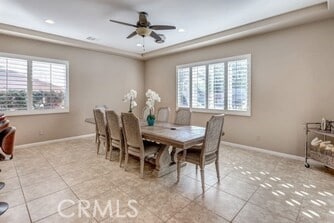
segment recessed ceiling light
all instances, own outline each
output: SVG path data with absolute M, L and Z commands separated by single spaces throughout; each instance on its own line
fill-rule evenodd
M 181 28 L 180 29 L 179 27 L 178 32 L 185 32 L 185 29 Z
M 51 24 L 55 24 L 55 22 L 53 20 L 49 19 L 45 20 L 46 23 Z
M 137 43 L 136 45 L 137 47 L 141 47 L 144 46 L 140 43 Z
M 94 41 L 97 39 L 94 37 L 89 36 L 89 37 L 86 38 L 87 40 Z

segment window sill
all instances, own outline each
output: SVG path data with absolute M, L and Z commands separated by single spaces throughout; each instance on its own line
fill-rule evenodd
M 7 117 L 14 116 L 24 116 L 39 115 L 54 114 L 69 113 L 69 109 L 67 108 L 68 109 L 54 110 L 36 111 L 5 111 L 1 111 L 1 113 L 4 113 Z
M 191 108 L 191 111 L 195 113 L 199 113 L 216 114 L 223 114 L 227 115 L 244 116 L 249 117 L 251 116 L 251 112 L 249 111 L 243 111 L 245 112 L 237 111 L 230 111 L 222 110 L 206 109 L 199 109 Z

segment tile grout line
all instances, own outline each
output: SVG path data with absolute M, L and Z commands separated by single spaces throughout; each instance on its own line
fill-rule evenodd
M 76 196 L 79 201 L 80 201 L 80 199 L 77 195 L 72 189 L 72 187 L 66 183 L 66 182 L 58 172 L 55 167 L 51 164 L 47 158 L 43 156 L 43 153 L 42 155 L 49 163 L 55 171 L 61 178 L 70 189 L 75 196 Z M 113 184 L 116 188 L 120 189 L 122 192 L 128 196 L 130 196 L 129 194 L 122 190 L 121 189 L 120 187 L 114 184 Z M 146 208 L 144 207 L 145 209 L 155 216 L 159 218 L 158 219 L 162 220 L 163 219 L 159 219 L 161 218 L 157 216 L 156 215 Z M 101 176 L 102 178 L 105 174 L 106 175 L 110 174 L 111 170 L 110 171 L 110 172 L 103 174 Z M 91 217 L 94 218 L 95 221 L 100 222 L 96 219 L 97 218 L 92 215 Z M 80 184 L 81 183 L 77 183 L 77 184 L 71 186 L 73 186 Z M 100 220 L 103 221 L 107 219 L 107 218 Z M 88 179 L 90 180 L 94 178 L 93 176 L 92 178 Z M 110 191 L 110 190 L 103 192 L 105 193 L 109 191 Z M 87 210 L 91 213 L 89 214 L 92 214 L 91 211 Z M 50 215 L 46 217 L 44 218 L 46 218 L 50 216 L 52 215 Z M 97 156 L 99 155 L 98 153 Z M 75 205 L 71 206 L 72 207 Z M 102 155 L 104 155 L 103 153 Z M 149 196 L 148 194 L 147 196 Z
M 283 158 L 278 161 L 277 162 L 275 166 L 269 175 L 265 176 L 264 181 L 262 182 L 258 182 L 257 188 L 256 189 L 250 196 L 239 210 L 232 219 L 231 221 L 234 221 L 240 214 L 247 204 L 253 205 L 269 212 L 272 214 L 276 213 L 272 211 L 271 211 L 265 207 L 260 206 L 257 204 L 250 202 L 250 201 L 258 191 L 262 189 L 260 184 L 266 182 L 271 183 L 270 178 L 270 176 L 275 177 L 273 176 L 279 172 L 275 172 L 276 168 L 282 164 L 281 161 L 287 160 Z M 21 179 L 21 177 L 23 177 L 18 175 L 18 171 L 20 170 L 19 166 L 15 165 L 15 162 L 13 162 L 13 166 L 15 169 L 16 177 L 18 178 L 21 191 L 23 195 L 25 205 L 29 216 L 30 222 L 32 222 L 32 221 L 29 210 L 27 204 L 28 203 L 34 200 L 39 199 L 37 198 L 36 198 L 28 202 L 27 203 L 26 197 L 24 193 L 22 184 Z M 78 198 L 77 194 L 71 188 L 75 185 L 69 186 L 63 177 L 56 169 L 57 165 L 52 165 L 51 161 L 52 161 L 51 157 L 50 156 L 50 160 L 44 156 L 42 151 L 38 151 L 41 155 L 48 163 L 56 173 L 64 182 L 74 195 Z M 169 221 L 172 218 L 177 214 L 181 212 L 185 209 L 190 205 L 192 204 L 196 204 L 196 199 L 197 199 L 204 194 L 202 194 L 197 196 L 193 199 L 189 199 L 185 196 L 179 191 L 174 191 L 181 196 L 186 198 L 186 199 L 190 200 L 190 202 L 182 208 L 179 209 L 174 213 L 165 221 Z M 284 178 L 283 176 L 283 181 L 279 182 L 276 182 L 279 184 L 273 184 L 274 188 L 267 188 L 271 191 L 276 191 L 274 190 L 279 188 L 278 187 L 276 188 L 280 183 L 284 183 Z M 216 183 L 213 185 L 206 185 L 208 186 L 205 192 L 203 193 L 205 193 L 209 190 L 214 189 L 220 190 L 214 187 L 218 184 Z M 296 222 L 297 221 L 299 216 L 301 215 L 302 205 L 300 205 L 298 209 L 298 213 L 296 218 L 294 222 Z M 121 187 L 120 185 L 112 183 L 112 181 L 110 181 L 115 187 L 119 189 L 125 194 L 129 196 L 131 195 L 120 189 Z M 113 165 L 112 168 L 108 169 L 108 173 L 104 173 L 99 176 L 105 177 L 103 176 L 111 173 L 116 171 L 113 170 Z M 109 162 L 104 162 L 103 158 L 103 164 L 102 166 L 107 169 L 104 170 L 107 170 Z M 224 175 L 223 179 L 224 178 L 228 177 L 235 170 L 231 169 L 228 174 Z M 146 211 L 157 217 L 161 220 L 158 216 L 153 213 L 148 209 L 144 207 Z M 217 216 L 218 216 L 226 220 L 226 219 L 217 214 L 203 206 L 204 207 L 209 211 Z M 244 200 L 243 199 L 222 190 L 225 193 L 229 194 L 234 197 L 236 197 L 242 200 Z M 40 219 L 37 220 L 39 221 L 43 219 L 47 218 L 55 214 L 52 214 Z M 242 179 L 236 178 L 238 176 L 236 176 L 232 178 L 234 178 L 238 179 L 242 182 L 248 183 L 246 182 L 248 181 L 243 181 Z M 307 201 L 307 198 L 303 197 L 301 203 L 303 204 L 306 199 Z M 194 180 L 197 180 L 191 176 L 185 175 L 186 176 Z M 54 192 L 47 195 L 43 195 L 42 197 L 47 196 L 51 194 L 59 192 L 59 191 L 55 192 Z M 285 217 L 281 215 L 279 216 L 285 219 L 292 220 L 289 218 L 285 218 Z M 66 210 L 74 206 L 74 205 L 71 206 L 62 210 Z M 136 174 L 132 172 L 131 171 L 131 175 L 136 176 Z M 254 171 L 254 175 L 257 171 L 261 171 L 257 169 Z M 169 192 L 168 188 L 168 186 L 161 185 L 165 187 L 166 187 Z M 307 178 L 311 178 L 309 174 Z M 99 170 L 100 168 L 95 169 Z M 144 196 L 148 197 L 149 195 Z M 102 160 L 99 159 L 101 162 Z
M 64 182 L 79 201 L 80 199 L 77 195 L 72 189 L 66 182 L 58 172 L 55 167 L 48 159 L 48 158 L 43 155 L 44 154 L 39 151 L 38 151 L 45 160 L 49 163 L 52 168 L 57 174 Z M 27 202 L 28 203 L 25 198 L 25 196 L 23 192 L 23 187 L 22 189 L 21 181 L 16 169 L 15 162 L 14 165 L 15 169 L 18 179 L 19 177 L 20 186 L 24 199 L 27 210 L 29 214 L 30 221 L 32 222 L 32 221 L 29 210 L 27 206 Z M 39 198 L 53 194 L 63 190 L 66 190 L 64 189 L 58 191 L 39 197 L 29 201 L 30 202 Z M 38 221 L 42 220 L 43 219 L 47 218 L 55 214 L 55 213 L 49 215 L 37 220 Z M 73 205 L 69 207 L 64 209 L 64 210 L 70 208 L 74 206 L 75 205 Z M 110 173 L 109 171 L 108 173 L 102 175 L 106 175 Z M 98 220 L 94 218 L 96 221 Z M 119 186 L 114 185 L 117 187 Z M 125 194 L 127 194 L 126 192 Z M 148 210 L 147 208 L 146 210 Z
M 16 166 L 15 162 L 13 161 L 14 166 L 19 182 L 22 195 L 24 199 L 24 204 L 26 208 L 30 222 L 32 223 L 32 220 L 29 208 L 28 207 L 28 203 L 25 196 L 22 185 L 20 176 L 19 176 Z
M 246 204 L 248 204 L 248 203 L 252 205 L 256 206 L 273 214 L 275 213 L 270 210 L 267 210 L 267 209 L 262 207 L 257 204 L 249 202 L 250 200 L 259 189 L 261 189 L 260 184 L 255 192 L 253 192 L 253 193 L 250 197 L 245 204 L 234 217 L 232 220 L 233 221 L 239 214 Z M 280 217 L 285 219 L 291 221 L 291 219 L 284 217 L 280 215 L 279 215 Z M 276 167 L 272 169 L 275 170 L 279 163 L 279 162 L 274 166 Z M 268 174 L 268 176 L 264 179 L 270 179 Z M 285 159 L 283 158 L 281 159 L 280 160 L 280 161 Z M 294 222 L 298 221 L 296 220 L 298 219 L 294 220 Z M 273 190 L 271 189 L 270 189 L 271 191 Z
M 41 154 L 47 161 L 51 166 L 57 174 L 64 182 L 68 187 L 70 190 L 78 200 L 80 202 L 81 199 L 78 196 L 72 189 L 73 188 L 69 185 L 67 183 L 56 169 L 54 165 L 49 161 L 47 157 L 45 157 L 41 152 Z M 93 215 L 91 216 L 90 217 L 90 221 L 93 218 L 97 223 L 98 221 Z M 55 213 L 52 214 L 47 216 L 41 219 L 49 218 L 47 217 L 49 217 L 55 214 Z M 68 209 L 74 206 L 75 204 L 67 208 L 63 209 L 64 210 Z M 88 210 L 90 214 L 92 214 L 91 211 Z M 104 174 L 102 175 L 107 175 L 108 173 Z M 76 183 L 75 185 L 71 185 L 73 186 L 77 185 Z M 42 219 L 37 220 L 39 221 Z M 93 179 L 93 178 L 94 177 L 90 178 Z
M 262 186 L 258 185 L 257 188 L 252 194 L 246 201 L 242 208 L 238 211 L 232 219 L 231 221 L 232 223 L 235 219 L 240 213 L 249 202 L 254 195 L 260 188 Z M 269 178 L 269 174 L 265 179 L 264 177 L 264 181 Z M 277 163 L 273 169 L 273 170 L 277 167 L 278 163 Z M 250 203 L 250 204 L 254 205 L 251 203 Z M 260 208 L 264 209 L 261 207 L 260 207 Z
M 56 169 L 48 159 L 44 156 L 42 152 L 39 151 L 44 159 L 49 163 L 52 168 L 56 173 L 64 182 L 70 190 L 78 200 L 80 203 L 80 199 L 72 189 L 66 182 L 58 172 Z M 58 209 L 57 212 L 56 212 L 44 217 L 45 218 L 43 218 L 36 220 L 39 221 L 43 219 L 45 219 L 55 214 L 56 213 L 58 213 Z M 64 210 L 65 210 L 72 207 L 77 204 L 75 204 L 67 208 L 63 209 Z M 67 189 L 64 189 L 60 190 L 56 192 L 55 193 L 56 193 L 60 191 L 66 190 Z M 52 193 L 48 195 L 54 194 L 54 193 Z M 94 219 L 96 220 L 95 217 Z M 42 197 L 44 197 L 43 195 Z

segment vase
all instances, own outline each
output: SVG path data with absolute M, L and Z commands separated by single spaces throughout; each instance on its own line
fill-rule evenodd
M 147 122 L 148 126 L 153 126 L 155 122 L 155 118 L 151 117 L 153 116 L 148 115 L 147 118 Z

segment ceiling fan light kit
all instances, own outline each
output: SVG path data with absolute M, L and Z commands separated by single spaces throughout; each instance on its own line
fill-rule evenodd
M 128 39 L 134 37 L 132 36 L 138 35 L 144 37 L 150 36 L 150 37 L 154 38 L 156 43 L 164 43 L 166 38 L 165 35 L 156 33 L 152 30 L 172 30 L 177 28 L 175 26 L 165 25 L 151 25 L 151 24 L 147 19 L 148 14 L 145 12 L 139 12 L 139 19 L 136 25 L 131 24 L 115 20 L 110 19 L 110 22 L 112 22 L 128 26 L 134 27 L 137 29 L 128 36 L 127 37 Z
M 140 27 L 136 29 L 136 33 L 141 36 L 144 37 L 149 36 L 151 33 L 153 31 L 148 28 L 144 27 Z

